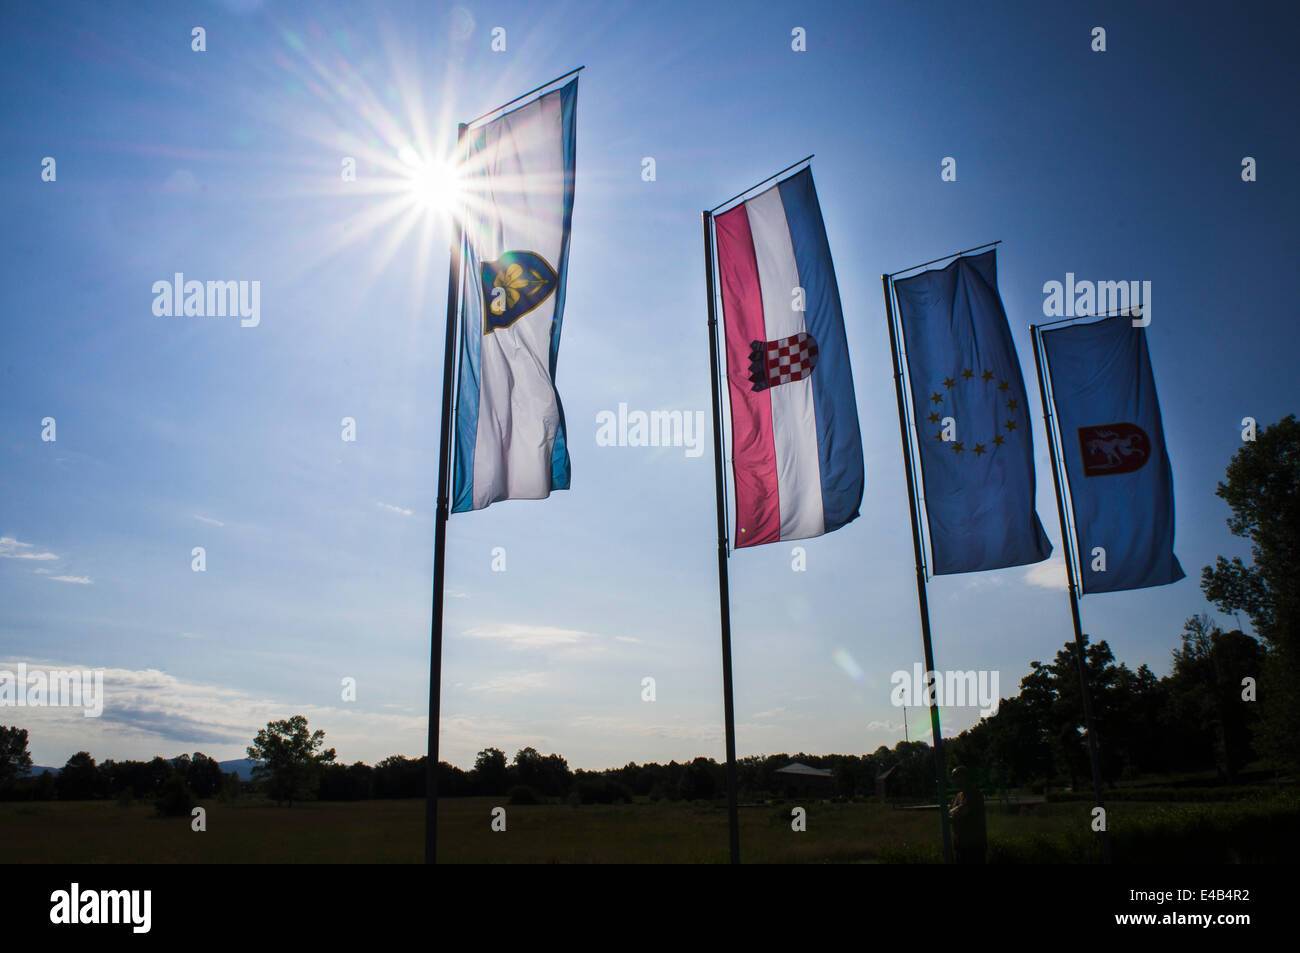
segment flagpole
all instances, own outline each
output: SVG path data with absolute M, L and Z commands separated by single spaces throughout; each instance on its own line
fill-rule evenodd
M 453 365 L 454 361 L 461 272 L 462 225 L 457 210 L 451 209 L 453 238 L 450 250 L 440 433 L 434 556 L 426 778 L 425 843 L 425 864 L 436 864 L 437 858 L 438 781 L 441 667 L 443 623 L 446 532 L 449 515 L 449 475 L 451 451 Z M 467 124 L 460 123 L 457 134 L 457 159 L 459 163 Z
M 1047 391 L 1044 357 L 1039 327 L 1030 326 L 1045 426 L 1064 552 L 1076 651 L 1076 660 L 1079 673 L 1083 708 L 1096 806 L 1104 810 L 1098 741 L 1094 725 L 1090 691 L 1088 683 L 1085 642 L 1083 637 L 1074 559 L 1076 546 L 1064 503 L 1061 468 L 1058 461 L 1054 427 Z M 1100 832 L 1103 863 L 1111 864 L 1111 851 L 1107 827 L 1103 826 Z
M 928 686 L 935 669 L 933 654 L 925 574 L 912 454 L 907 426 L 901 359 L 891 293 L 891 280 L 889 275 L 882 275 L 882 279 L 894 372 L 904 462 L 914 548 L 918 601 Z M 953 863 L 949 825 L 944 758 L 938 708 L 935 704 L 931 692 L 927 691 L 927 704 L 930 714 L 937 785 L 944 863 Z
M 585 69 L 585 65 L 578 67 L 534 88 L 527 92 L 461 125 L 473 125 L 490 116 L 507 108 L 548 87 L 580 72 Z
M 723 678 L 726 758 L 725 774 L 728 804 L 730 864 L 740 864 L 733 690 L 727 541 L 722 448 L 722 420 L 719 372 L 719 349 L 715 302 L 713 259 L 712 218 L 710 211 L 702 214 L 704 239 L 708 329 L 709 333 L 715 476 L 715 495 L 717 510 L 717 546 Z

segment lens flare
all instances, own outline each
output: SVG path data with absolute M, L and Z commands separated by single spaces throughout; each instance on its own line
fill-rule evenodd
M 454 164 L 438 157 L 422 158 L 411 147 L 404 147 L 399 152 L 398 158 L 406 168 L 406 187 L 410 198 L 417 206 L 432 212 L 454 212 L 461 198 L 461 184 L 459 172 Z

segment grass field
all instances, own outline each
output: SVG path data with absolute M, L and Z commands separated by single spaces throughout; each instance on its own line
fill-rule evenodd
M 156 818 L 151 803 L 81 802 L 0 803 L 0 863 L 412 863 L 422 861 L 424 801 L 309 802 L 286 808 L 247 798 L 232 805 L 206 801 L 207 831 L 192 832 L 189 818 Z M 564 805 L 509 806 L 500 798 L 445 799 L 440 805 L 439 860 L 452 863 L 725 863 L 728 826 L 724 807 L 717 804 L 670 802 L 578 806 Z M 928 862 L 938 860 L 938 819 L 934 810 L 899 810 L 872 802 L 835 804 L 807 801 L 807 831 L 791 831 L 790 805 L 741 808 L 741 836 L 744 861 L 752 863 Z M 1127 803 L 1111 806 L 1111 831 L 1117 847 L 1129 844 L 1128 860 L 1197 859 L 1210 863 L 1290 859 L 1271 856 L 1269 844 L 1292 843 L 1300 822 L 1300 805 L 1290 796 L 1240 804 Z M 1086 803 L 1048 803 L 1008 813 L 991 801 L 988 811 L 990 860 L 1087 862 L 1094 859 Z M 498 805 L 507 807 L 507 831 L 491 831 L 491 810 Z

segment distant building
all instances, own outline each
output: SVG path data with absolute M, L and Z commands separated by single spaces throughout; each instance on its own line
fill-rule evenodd
M 815 768 L 799 762 L 792 763 L 775 771 L 780 793 L 788 797 L 804 795 L 805 796 L 830 797 L 833 793 L 833 772 L 828 769 Z

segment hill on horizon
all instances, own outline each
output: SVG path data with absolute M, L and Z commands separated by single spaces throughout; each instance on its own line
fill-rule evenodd
M 257 763 L 247 758 L 243 758 L 217 762 L 223 774 L 235 772 L 241 781 L 247 781 L 252 779 L 252 772 Z M 62 767 L 38 765 L 32 765 L 26 773 L 25 777 L 38 777 L 48 770 L 55 777 L 61 773 Z

